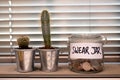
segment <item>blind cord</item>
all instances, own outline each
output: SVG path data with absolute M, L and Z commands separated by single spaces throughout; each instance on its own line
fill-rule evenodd
M 11 59 L 11 63 L 13 63 L 12 57 L 13 53 L 13 48 L 12 37 L 13 39 L 12 34 L 12 6 L 11 8 L 12 4 L 11 0 L 8 1 L 9 7 L 9 31 L 10 37 L 9 35 L 10 39 L 10 51 L 11 55 L 10 53 Z

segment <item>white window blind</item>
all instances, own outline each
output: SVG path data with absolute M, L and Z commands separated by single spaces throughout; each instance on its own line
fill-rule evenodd
M 9 24 L 10 24 L 9 21 L 9 5 L 8 0 L 0 0 L 0 55 L 10 54 L 10 41 L 9 28 L 10 27 Z
M 64 52 L 60 54 L 68 54 L 67 45 L 68 37 L 72 34 L 91 33 L 100 33 L 108 38 L 108 43 L 104 45 L 105 57 L 109 60 L 113 59 L 112 60 L 117 62 L 120 57 L 120 0 L 71 0 L 1 0 L 0 3 L 0 51 L 0 55 L 11 55 L 12 53 L 11 49 L 17 47 L 16 42 L 16 36 L 24 34 L 30 36 L 30 40 L 31 40 L 30 46 L 35 47 L 40 47 L 44 45 L 41 31 L 40 14 L 42 10 L 46 9 L 50 12 L 51 18 L 51 26 L 52 46 L 59 47 Z

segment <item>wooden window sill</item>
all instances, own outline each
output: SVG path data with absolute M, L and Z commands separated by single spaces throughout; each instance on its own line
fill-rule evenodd
M 69 70 L 68 65 L 69 64 L 59 64 L 59 68 L 58 71 L 54 72 L 43 72 L 39 70 L 39 68 L 38 64 L 35 70 L 36 71 L 25 73 L 21 73 L 16 71 L 16 65 L 0 65 L 0 75 L 1 79 L 3 77 L 9 78 L 11 77 L 15 78 L 13 77 L 17 77 L 26 78 L 24 77 L 31 78 L 29 77 L 38 78 L 47 78 L 45 77 L 50 78 L 55 78 L 53 77 L 61 78 L 59 77 L 63 78 L 67 77 L 68 78 L 76 78 L 74 77 L 79 78 L 89 78 L 87 77 L 94 78 L 99 78 L 97 77 L 102 78 L 111 78 L 109 77 L 116 78 L 120 78 L 120 64 L 106 64 L 104 65 L 105 69 L 101 72 L 97 73 L 89 73 L 91 74 L 85 73 L 76 73 Z

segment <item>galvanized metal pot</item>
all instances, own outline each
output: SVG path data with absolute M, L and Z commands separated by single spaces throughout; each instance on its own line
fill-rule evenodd
M 57 71 L 58 67 L 58 61 L 59 53 L 59 49 L 39 49 L 41 62 L 41 70 L 45 72 L 52 72 Z
M 16 60 L 17 66 L 17 71 L 20 72 L 30 72 L 34 70 L 34 59 L 35 53 L 35 49 L 15 49 Z

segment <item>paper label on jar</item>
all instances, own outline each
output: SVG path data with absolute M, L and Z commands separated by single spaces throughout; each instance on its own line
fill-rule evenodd
M 102 59 L 103 57 L 102 48 L 102 44 L 100 43 L 70 43 L 70 58 L 73 59 Z

